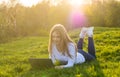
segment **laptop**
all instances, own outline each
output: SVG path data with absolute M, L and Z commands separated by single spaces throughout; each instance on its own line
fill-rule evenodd
M 54 68 L 54 64 L 52 63 L 51 59 L 45 58 L 29 58 L 29 61 L 32 67 L 32 69 L 40 69 L 41 70 L 50 68 Z

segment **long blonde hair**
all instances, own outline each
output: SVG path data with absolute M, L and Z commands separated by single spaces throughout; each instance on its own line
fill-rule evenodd
M 60 51 L 65 51 L 61 53 L 63 53 L 63 54 L 67 53 L 68 56 L 72 58 L 72 56 L 70 54 L 68 50 L 68 43 L 71 43 L 69 42 L 73 43 L 73 42 L 69 36 L 64 26 L 60 24 L 57 24 L 53 26 L 50 32 L 49 39 L 49 43 L 48 50 L 51 55 L 52 53 L 52 41 L 53 43 L 52 38 L 52 33 L 55 31 L 57 31 L 60 35 L 61 40 L 60 43 L 59 47 Z M 76 47 L 76 46 L 75 45 L 75 47 Z M 76 49 L 77 51 L 77 48 Z

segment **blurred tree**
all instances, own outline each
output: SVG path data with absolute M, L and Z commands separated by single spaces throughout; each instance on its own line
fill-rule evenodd
M 108 26 L 113 27 L 111 26 L 115 27 L 119 26 L 120 28 L 120 21 L 119 23 L 120 16 L 119 12 L 120 14 L 120 3 L 114 0 L 109 0 L 105 5 L 105 23 L 106 21 L 105 25 Z
M 59 23 L 65 25 L 65 27 L 69 28 L 70 26 L 68 22 L 70 13 L 71 13 L 72 8 L 68 2 L 66 1 L 68 0 L 62 0 L 56 5 L 51 5 L 51 0 L 44 0 L 40 3 L 31 7 L 25 7 L 17 3 L 18 0 L 10 0 L 10 3 L 4 3 L 0 5 L 0 41 L 2 41 L 6 39 L 9 39 L 16 36 L 20 36 L 37 35 L 48 35 L 48 32 L 53 25 Z M 119 16 L 120 10 L 120 2 L 113 0 L 93 0 L 93 2 L 91 5 L 87 4 L 82 7 L 86 16 L 87 16 L 88 20 L 90 24 L 91 25 L 96 26 L 119 27 L 120 27 L 120 21 L 119 23 L 120 14 Z M 79 8 L 81 7 L 77 7 Z M 78 9 L 80 10 L 82 9 Z
M 0 21 L 1 19 L 0 25 L 1 29 L 0 27 L 1 31 L 0 29 L 1 33 L 0 31 L 0 38 L 1 36 L 0 41 L 1 39 L 4 40 L 10 39 L 8 38 L 10 37 L 16 36 L 16 26 L 17 28 L 16 23 L 16 10 L 15 6 L 16 4 L 16 0 L 10 0 L 10 2 L 9 3 L 5 3 L 3 2 L 0 6 L 1 6 L 0 11 L 1 15 L 0 13 Z

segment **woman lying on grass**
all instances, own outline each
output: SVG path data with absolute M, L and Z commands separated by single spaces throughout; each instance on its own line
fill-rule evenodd
M 95 49 L 93 39 L 93 29 L 94 27 L 85 28 L 85 27 L 81 29 L 80 38 L 78 42 L 78 45 L 76 46 L 69 36 L 66 30 L 63 25 L 59 24 L 57 24 L 53 26 L 50 32 L 49 44 L 48 49 L 49 51 L 49 55 L 53 63 L 57 66 L 54 67 L 58 69 L 62 68 L 73 67 L 75 63 L 76 64 L 80 64 L 86 62 L 84 61 L 89 61 L 95 59 L 96 57 L 95 53 Z M 88 38 L 88 53 L 83 50 L 82 51 L 83 45 L 83 40 L 86 34 L 87 34 Z

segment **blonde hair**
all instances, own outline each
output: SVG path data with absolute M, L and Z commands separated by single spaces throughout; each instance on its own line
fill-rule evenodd
M 50 32 L 49 39 L 49 43 L 48 50 L 51 55 L 52 53 L 52 33 L 55 31 L 59 33 L 60 35 L 61 40 L 60 43 L 59 47 L 60 51 L 64 54 L 67 53 L 68 56 L 72 58 L 72 57 L 69 52 L 68 49 L 68 43 L 71 43 L 69 42 L 73 43 L 73 42 L 69 36 L 64 26 L 60 24 L 57 24 L 53 26 Z M 77 49 L 77 48 L 76 47 L 76 49 Z

